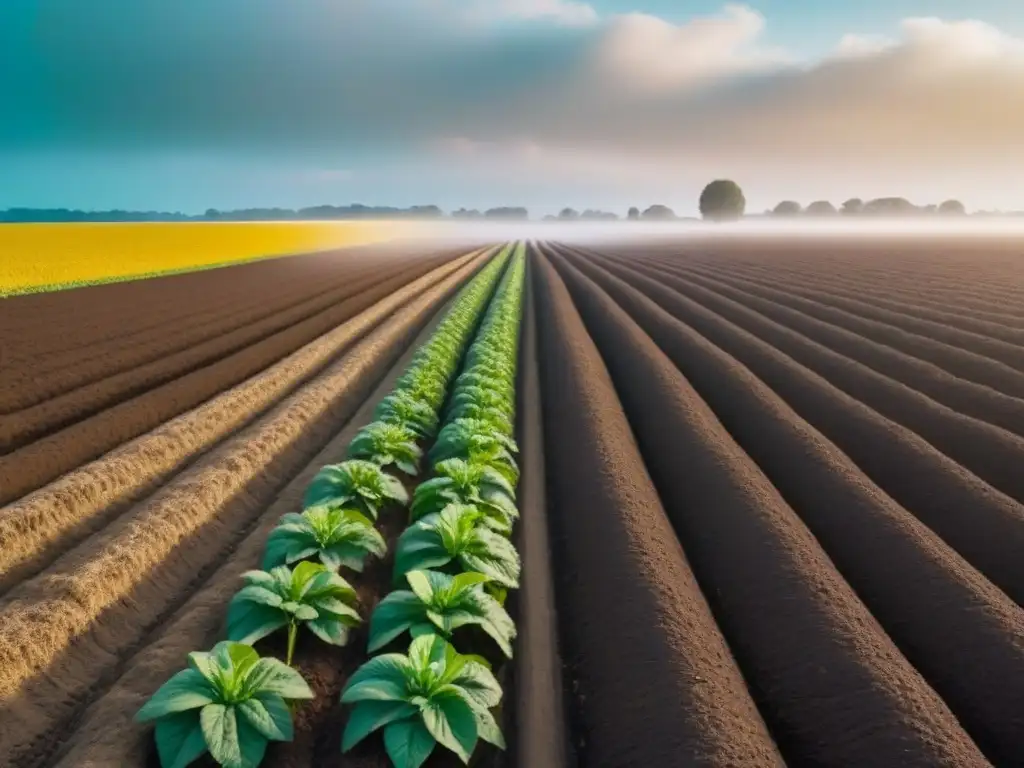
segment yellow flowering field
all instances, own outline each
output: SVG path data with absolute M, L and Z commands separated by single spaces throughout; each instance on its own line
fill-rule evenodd
M 213 268 L 258 259 L 381 241 L 422 231 L 425 225 L 408 222 L 235 222 L 0 224 L 0 296 L 29 293 L 164 274 Z

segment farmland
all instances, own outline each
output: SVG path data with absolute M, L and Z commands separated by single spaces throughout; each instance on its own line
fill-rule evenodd
M 0 227 L 0 297 L 213 268 L 271 257 L 278 257 L 387 240 L 403 232 L 415 235 L 418 225 L 398 222 L 369 221 L 365 222 L 283 223 L 263 222 L 241 223 L 164 223 L 8 224 Z
M 575 243 L 377 244 L 145 280 L 5 299 L 0 311 L 0 764 L 29 768 L 124 766 L 516 766 L 1022 766 L 1024 751 L 1024 242 L 704 238 Z

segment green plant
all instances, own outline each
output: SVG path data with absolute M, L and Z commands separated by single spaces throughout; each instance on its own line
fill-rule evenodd
M 404 473 L 413 477 L 419 473 L 419 461 L 423 452 L 416 444 L 416 433 L 407 426 L 378 422 L 374 422 L 360 430 L 349 445 L 349 458 L 369 460 L 383 468 L 393 464 Z
M 291 513 L 284 515 L 269 535 L 262 565 L 263 570 L 316 557 L 329 569 L 336 572 L 343 566 L 358 572 L 363 570 L 366 557 L 372 555 L 381 558 L 386 554 L 386 543 L 380 532 L 375 529 L 371 520 L 356 510 L 336 507 L 316 506 L 304 510 L 301 514 Z
M 323 506 L 355 508 L 376 521 L 380 507 L 390 501 L 402 505 L 408 504 L 408 494 L 400 481 L 384 472 L 379 466 L 369 461 L 353 459 L 338 464 L 325 466 L 317 474 L 307 489 L 304 499 L 304 507 Z
M 224 768 L 256 768 L 263 758 L 268 741 L 290 741 L 293 737 L 293 725 L 287 701 L 313 698 L 314 694 L 299 673 L 274 658 L 262 658 L 249 646 L 234 642 L 220 642 L 209 652 L 193 652 L 188 655 L 188 668 L 177 673 L 161 686 L 135 716 L 137 722 L 155 721 L 155 739 L 162 768 L 184 768 L 207 751 Z
M 489 465 L 468 462 L 462 459 L 447 459 L 434 466 L 438 476 L 424 482 L 416 487 L 410 512 L 412 522 L 432 513 L 438 513 L 451 503 L 474 505 L 485 514 L 484 522 L 499 532 L 507 534 L 511 531 L 512 524 L 518 517 L 518 511 L 514 499 L 514 489 L 506 477 Z
M 381 600 L 371 616 L 370 622 L 368 651 L 372 652 L 384 646 L 408 630 L 414 637 L 432 632 L 441 634 L 448 639 L 457 628 L 470 625 L 478 626 L 492 638 L 508 658 L 512 656 L 512 641 L 516 633 L 515 626 L 505 610 L 482 586 L 490 580 L 484 574 L 473 572 L 462 573 L 454 576 L 434 571 L 415 570 L 404 574 L 411 590 L 395 590 Z
M 447 417 L 452 420 L 472 419 L 482 423 L 487 431 L 492 431 L 509 436 L 513 434 L 514 428 L 511 416 L 502 409 L 483 406 L 472 402 L 468 402 L 453 406 Z
M 407 654 L 387 654 L 375 657 L 354 672 L 341 695 L 342 703 L 354 704 L 342 737 L 342 752 L 346 752 L 376 730 L 382 728 L 386 752 L 396 768 L 420 768 L 439 743 L 454 753 L 467 764 L 480 738 L 504 750 L 505 742 L 491 709 L 500 703 L 502 692 L 498 682 L 486 667 L 460 654 L 442 638 L 433 633 L 414 638 Z
M 476 507 L 469 505 L 450 504 L 439 513 L 428 515 L 417 521 L 401 535 L 396 546 L 394 573 L 399 577 L 412 570 L 440 569 L 456 564 L 462 571 L 482 573 L 495 583 L 505 588 L 518 588 L 521 563 L 515 548 L 506 538 L 481 525 L 483 514 Z
M 287 627 L 288 635 L 286 664 L 291 665 L 298 628 L 301 623 L 323 641 L 338 646 L 346 644 L 350 628 L 359 625 L 361 618 L 353 606 L 357 600 L 356 591 L 341 577 L 318 563 L 302 562 L 293 569 L 281 565 L 269 571 L 249 571 L 242 575 L 247 584 L 232 599 L 228 608 L 228 639 L 251 645 L 282 627 Z
M 398 390 L 384 398 L 377 407 L 374 413 L 375 420 L 403 426 L 413 431 L 421 438 L 431 438 L 436 434 L 439 427 L 439 420 L 435 409 L 425 402 L 417 399 L 408 392 Z
M 428 455 L 428 461 L 432 464 L 451 459 L 462 459 L 472 464 L 483 464 L 493 467 L 512 485 L 518 482 L 519 474 L 518 466 L 513 455 L 518 449 L 514 440 L 495 426 L 484 420 L 460 418 L 445 425 Z

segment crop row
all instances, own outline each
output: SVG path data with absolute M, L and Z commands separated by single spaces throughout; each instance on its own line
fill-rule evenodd
M 375 525 L 383 510 L 392 512 L 410 504 L 407 488 L 419 474 L 423 448 L 437 437 L 442 446 L 438 414 L 466 349 L 509 260 L 510 248 L 503 250 L 460 293 L 430 339 L 417 352 L 392 392 L 377 405 L 374 422 L 363 428 L 349 444 L 347 460 L 322 468 L 306 489 L 302 512 L 284 515 L 268 538 L 261 569 L 243 574 L 245 584 L 228 605 L 227 638 L 208 652 L 189 653 L 187 667 L 168 680 L 135 716 L 141 721 L 154 721 L 157 751 L 163 768 L 182 768 L 208 752 L 217 763 L 232 768 L 252 768 L 262 762 L 269 741 L 290 741 L 294 736 L 292 713 L 298 700 L 313 698 L 313 691 L 291 663 L 300 629 L 330 645 L 343 647 L 362 618 L 357 611 L 358 593 L 341 574 L 342 568 L 361 574 L 368 557 L 384 558 L 389 544 Z M 284 659 L 261 656 L 252 645 L 280 632 L 288 636 Z M 450 411 L 463 417 L 474 413 L 470 405 L 460 409 L 453 397 Z M 371 619 L 371 633 L 378 620 L 376 611 Z
M 379 603 L 370 620 L 369 651 L 395 650 L 377 655 L 352 674 L 340 700 L 354 705 L 343 736 L 342 751 L 348 751 L 374 731 L 382 728 L 385 751 L 398 768 L 420 768 L 439 743 L 468 764 L 480 739 L 502 749 L 506 746 L 493 710 L 500 705 L 503 693 L 495 673 L 510 656 L 517 628 L 503 606 L 508 589 L 519 588 L 520 557 L 508 538 L 519 515 L 514 497 L 519 475 L 514 438 L 515 379 L 526 260 L 521 245 L 491 304 L 450 394 L 439 385 L 428 389 L 432 405 L 440 406 L 448 393 L 443 424 L 427 457 L 435 475 L 414 488 L 408 526 L 397 541 L 393 572 L 396 588 Z M 412 635 L 411 645 L 404 646 L 405 635 Z

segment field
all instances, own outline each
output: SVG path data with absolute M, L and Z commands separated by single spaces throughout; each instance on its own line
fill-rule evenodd
M 9 224 L 0 227 L 0 297 L 218 267 L 253 260 L 383 241 L 404 233 L 416 234 L 418 224 L 373 221 L 330 223 L 263 223 Z
M 350 495 L 388 549 L 360 569 L 340 567 L 361 618 L 331 642 L 300 629 L 292 661 L 314 698 L 267 711 L 260 766 L 382 768 L 438 739 L 427 768 L 462 764 L 453 751 L 471 746 L 473 768 L 688 766 L 1024 766 L 1024 242 L 1004 240 L 653 239 L 584 245 L 543 242 L 527 246 L 380 244 L 148 280 L 6 299 L 0 305 L 0 764 L 21 768 L 146 767 L 160 765 L 151 725 L 134 717 L 195 651 L 207 651 L 234 631 L 244 572 L 265 567 L 282 517 L 342 497 L 326 466 L 366 456 L 394 477 L 384 496 Z M 382 676 L 367 700 L 352 692 L 380 654 L 410 650 L 410 636 L 382 637 L 384 606 L 420 599 L 403 544 L 438 531 L 437 490 L 457 476 L 426 465 L 453 456 L 490 469 L 467 502 L 481 547 L 433 565 L 442 581 L 468 569 L 495 576 L 462 605 L 459 621 L 434 630 L 463 655 L 430 658 L 492 673 L 504 696 L 485 702 L 508 744 L 500 751 L 483 714 L 438 702 L 422 720 Z M 409 439 L 367 452 L 366 427 L 404 392 L 423 406 L 400 415 Z M 261 657 L 289 658 L 284 630 L 250 641 Z M 342 754 L 342 734 L 360 719 L 384 727 Z M 213 742 L 209 722 L 196 720 L 197 757 Z M 510 659 L 495 642 L 503 632 L 515 633 Z M 295 559 L 326 559 L 323 542 Z M 459 413 L 478 431 L 459 437 Z

